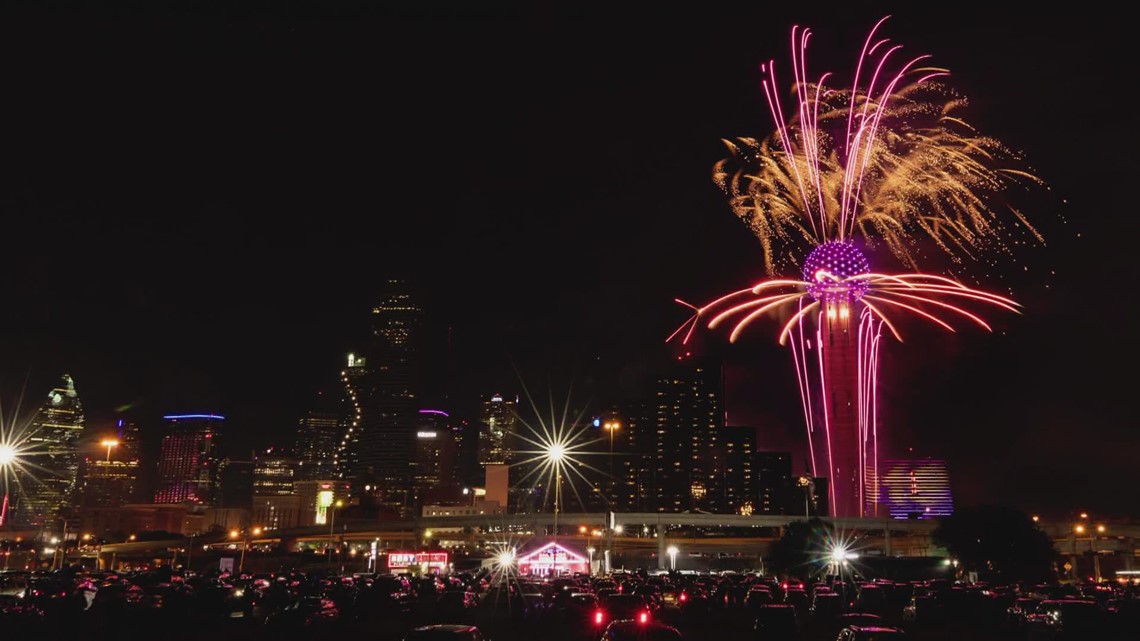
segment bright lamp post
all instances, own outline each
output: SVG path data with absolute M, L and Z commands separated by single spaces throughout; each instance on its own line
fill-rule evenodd
M 111 460 L 112 449 L 120 445 L 120 441 L 116 439 L 112 438 L 101 440 L 100 445 L 107 448 L 107 460 L 108 464 Z
M 256 536 L 260 536 L 263 531 L 261 527 L 253 527 L 252 530 L 245 530 L 245 534 L 242 547 L 239 563 L 238 573 L 239 575 L 243 572 L 245 555 L 250 542 L 250 535 Z M 240 533 L 236 530 L 230 532 L 231 538 L 237 538 Z
M 334 539 L 333 528 L 336 527 L 336 509 L 345 504 L 343 501 L 337 501 L 328 507 L 328 545 L 325 547 L 328 551 L 328 566 L 333 567 L 333 543 Z
M 554 443 L 545 449 L 545 457 L 555 470 L 555 489 L 553 539 L 557 541 L 558 531 L 558 520 L 560 508 L 561 492 L 561 470 L 562 464 L 566 456 L 566 447 L 560 443 Z
M 15 447 L 9 444 L 0 444 L 0 481 L 3 485 L 3 494 L 0 505 L 0 526 L 7 524 L 7 513 L 9 500 L 8 491 L 8 481 L 11 468 L 15 466 L 18 461 L 18 453 Z

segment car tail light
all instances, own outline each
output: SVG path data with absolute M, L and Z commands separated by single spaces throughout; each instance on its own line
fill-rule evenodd
M 604 620 L 604 615 L 603 611 L 599 610 L 595 612 L 594 621 L 596 625 L 601 625 Z
M 687 595 L 686 593 L 682 593 L 679 598 L 679 600 L 683 602 L 687 600 Z
M 642 612 L 639 616 L 639 623 L 646 624 L 648 621 L 649 616 L 647 612 Z

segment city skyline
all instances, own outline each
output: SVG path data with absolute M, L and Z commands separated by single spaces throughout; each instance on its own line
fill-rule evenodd
M 259 35 L 264 52 L 238 41 L 250 32 L 239 25 L 220 45 L 234 62 L 196 61 L 196 32 L 184 26 L 158 52 L 174 69 L 156 85 L 167 96 L 183 82 L 202 92 L 201 104 L 150 107 L 143 120 L 170 136 L 154 153 L 173 164 L 170 175 L 141 167 L 134 155 L 148 148 L 144 128 L 117 111 L 142 94 L 128 85 L 151 64 L 134 60 L 102 88 L 65 71 L 63 81 L 112 95 L 110 106 L 92 107 L 80 119 L 105 118 L 128 132 L 110 164 L 141 171 L 153 184 L 126 188 L 112 169 L 91 166 L 104 135 L 83 133 L 79 156 L 53 173 L 63 180 L 40 184 L 22 172 L 5 201 L 20 237 L 33 231 L 40 216 L 59 212 L 57 256 L 48 262 L 18 247 L 5 258 L 19 315 L 3 321 L 3 347 L 12 355 L 0 377 L 0 396 L 34 398 L 65 370 L 77 379 L 90 430 L 128 416 L 153 433 L 166 412 L 219 412 L 253 445 L 291 444 L 298 420 L 315 407 L 317 391 L 339 397 L 344 357 L 368 341 L 367 316 L 388 276 L 415 276 L 440 355 L 438 399 L 423 399 L 422 407 L 446 407 L 473 420 L 484 396 L 528 384 L 588 387 L 600 402 L 652 388 L 652 363 L 670 357 L 663 339 L 684 317 L 671 301 L 716 293 L 707 280 L 749 282 L 764 275 L 760 253 L 708 177 L 722 137 L 763 134 L 769 127 L 755 65 L 785 48 L 787 25 L 799 20 L 848 45 L 880 16 L 850 12 L 828 18 L 805 12 L 769 26 L 737 26 L 732 39 L 712 29 L 672 52 L 663 36 L 635 33 L 647 52 L 602 33 L 595 51 L 570 53 L 525 34 L 477 53 L 470 74 L 449 74 L 455 54 L 475 36 L 458 34 L 406 70 L 375 58 L 413 42 L 418 30 L 381 45 L 363 29 L 281 25 Z M 960 501 L 974 504 L 990 496 L 1040 509 L 1055 500 L 1093 510 L 1137 513 L 1140 505 L 1094 495 L 1102 477 L 1127 482 L 1128 454 L 1134 447 L 1122 382 L 1107 375 L 1115 358 L 1127 359 L 1137 348 L 1127 341 L 1115 357 L 1059 336 L 1103 336 L 1129 308 L 1098 274 L 1135 270 L 1125 259 L 1124 189 L 1111 182 L 1093 194 L 1094 171 L 1072 159 L 1085 144 L 1112 161 L 1127 158 L 1101 141 L 1110 125 L 1089 121 L 1094 109 L 1052 87 L 1068 75 L 1023 64 L 1053 46 L 1073 47 L 1049 58 L 1108 78 L 1112 71 L 1087 63 L 1112 53 L 1111 37 L 1099 49 L 1052 41 L 1063 19 L 1044 15 L 1039 32 L 998 15 L 984 24 L 965 12 L 934 26 L 904 12 L 892 19 L 911 45 L 951 68 L 971 99 L 970 114 L 1026 154 L 1054 191 L 1036 200 L 1035 220 L 1069 218 L 1050 239 L 1050 260 L 1025 265 L 1051 273 L 1047 287 L 993 279 L 987 284 L 1015 287 L 1030 314 L 1000 321 L 993 336 L 915 332 L 904 349 L 884 348 L 884 417 L 898 432 L 892 455 L 947 459 Z M 802 431 L 794 383 L 785 382 L 787 353 L 756 337 L 731 354 L 713 337 L 694 348 L 725 355 L 728 424 L 759 426 L 756 450 L 792 450 Z M 318 54 L 299 77 L 333 104 L 350 104 L 348 122 L 332 122 L 336 110 L 314 95 L 261 116 L 192 110 L 233 94 L 266 107 L 287 96 L 287 72 L 298 59 L 290 38 L 328 44 L 345 36 L 344 45 Z M 192 133 L 219 126 L 211 141 L 245 140 L 240 155 L 266 165 L 247 176 L 230 160 L 191 180 L 194 165 L 218 159 L 166 120 L 184 120 Z M 57 87 L 40 98 L 31 72 L 16 78 L 16 104 L 31 123 L 62 139 L 74 131 L 35 111 L 39 101 L 64 96 Z M 369 145 L 392 141 L 379 162 L 351 144 L 327 142 L 323 127 L 343 139 L 362 122 Z M 389 105 L 378 92 L 344 84 L 355 76 L 380 75 L 402 98 Z M 293 131 L 301 151 L 272 158 L 291 144 L 271 131 L 307 108 L 316 110 Z M 454 183 L 431 192 L 450 170 L 444 140 L 479 158 L 464 162 Z M 946 45 L 964 32 L 996 43 L 997 53 L 973 54 Z M 42 169 L 47 154 L 35 139 L 18 137 L 14 150 Z M 1073 142 L 1048 133 L 1063 118 L 1086 123 Z M 508 63 L 509 43 L 536 48 L 534 63 Z M 1105 317 L 1077 312 L 1085 296 L 1111 301 Z M 42 290 L 74 278 L 70 308 Z M 919 360 L 952 353 L 949 371 L 929 372 Z M 453 95 L 477 100 L 465 116 L 442 102 Z M 86 64 L 116 63 L 126 53 L 110 46 Z M 243 71 L 264 70 L 255 90 L 237 86 Z M 119 23 L 125 43 L 151 42 L 130 24 Z M 190 262 L 189 249 L 207 245 L 214 260 Z M 61 59 L 35 62 L 36 73 L 58 70 Z M 304 156 L 333 157 L 343 154 L 324 170 Z M 838 46 L 818 54 L 830 62 L 845 59 Z M 498 112 L 511 104 L 528 117 L 515 120 Z M 701 43 L 722 42 L 727 51 L 702 52 Z M 536 97 L 513 85 L 534 78 Z M 1072 443 L 1075 433 L 1093 434 L 1088 443 Z M 88 42 L 78 35 L 65 54 Z M 403 134 L 391 122 L 412 123 Z M 990 470 L 995 457 L 1009 468 Z

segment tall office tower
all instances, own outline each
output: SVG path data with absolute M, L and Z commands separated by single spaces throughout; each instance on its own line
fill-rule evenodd
M 483 402 L 480 415 L 479 454 L 479 465 L 484 468 L 488 465 L 511 463 L 517 420 L 517 399 L 506 399 L 500 394 L 494 394 L 490 399 Z
M 140 460 L 140 448 L 137 424 L 120 419 L 114 432 L 98 435 L 93 439 L 87 439 L 83 447 L 83 459 L 80 469 L 79 505 L 85 509 L 99 507 L 117 507 L 133 501 L 137 488 Z
M 213 414 L 164 415 L 166 434 L 162 439 L 159 467 L 158 489 L 155 494 L 154 503 L 189 503 L 212 505 L 215 499 L 219 470 L 218 439 L 226 418 Z
M 413 501 L 417 507 L 425 503 L 425 497 L 440 497 L 445 496 L 456 487 L 456 450 L 453 436 L 448 427 L 448 414 L 440 410 L 422 408 L 419 412 L 416 428 L 412 463 Z
M 761 451 L 754 454 L 758 503 L 753 511 L 757 514 L 805 514 L 801 503 L 793 504 L 792 499 L 796 494 L 794 490 L 795 482 L 792 476 L 792 456 L 790 452 L 778 451 Z
M 720 456 L 720 492 L 716 502 L 712 506 L 714 511 L 720 513 L 755 513 L 758 501 L 755 489 L 754 458 L 755 428 L 748 426 L 725 426 L 722 431 L 719 444 Z
M 408 506 L 411 496 L 411 464 L 415 424 L 418 409 L 416 405 L 417 391 L 421 379 L 419 346 L 423 312 L 409 291 L 409 283 L 399 280 L 388 280 L 385 291 L 371 311 L 372 341 L 369 351 L 368 395 L 364 398 L 357 452 L 355 485 L 370 484 L 379 503 L 391 506 Z
M 73 502 L 80 460 L 78 443 L 84 427 L 84 411 L 70 374 L 64 374 L 58 386 L 52 389 L 30 425 L 30 436 L 25 447 L 35 452 L 34 461 L 36 468 L 16 474 L 15 520 L 26 525 L 52 525 Z
M 259 453 L 254 458 L 253 481 L 253 492 L 255 496 L 289 496 L 294 494 L 294 486 L 298 462 L 295 458 L 283 452 L 271 448 Z
M 341 374 L 341 381 L 343 386 L 340 438 L 334 457 L 335 477 L 353 483 L 356 479 L 360 451 L 360 439 L 365 401 L 370 395 L 370 372 L 365 358 L 353 353 L 348 353 L 346 367 Z
M 617 503 L 623 511 L 647 512 L 656 510 L 656 449 L 658 436 L 655 403 L 637 402 L 628 404 L 621 411 L 621 426 L 615 436 L 615 464 L 618 468 L 622 483 L 617 490 Z
M 869 516 L 888 517 L 898 519 L 925 519 L 952 515 L 954 509 L 949 477 L 945 461 L 930 459 L 888 460 L 881 462 L 882 480 L 877 485 L 869 478 L 868 488 L 871 492 L 866 509 Z
M 478 424 L 472 425 L 468 420 L 452 418 L 449 424 L 449 428 L 455 444 L 456 458 L 456 480 L 460 485 L 468 487 L 482 485 L 481 469 L 478 463 Z
M 219 463 L 218 484 L 215 494 L 216 495 L 215 506 L 222 508 L 235 508 L 248 510 L 252 509 L 254 489 L 254 462 L 237 460 L 226 458 Z
M 334 413 L 309 411 L 306 416 L 300 419 L 295 444 L 295 453 L 298 460 L 297 476 L 298 480 L 325 480 L 334 478 L 337 446 L 342 429 L 339 417 Z
M 683 362 L 673 365 L 671 372 L 657 379 L 655 403 L 656 413 L 656 441 L 654 451 L 655 509 L 664 512 L 677 512 L 707 509 L 711 495 L 715 496 L 719 488 L 716 453 L 719 433 L 724 424 L 722 372 L 720 367 Z

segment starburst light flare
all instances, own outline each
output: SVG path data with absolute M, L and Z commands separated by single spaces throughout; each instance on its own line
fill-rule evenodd
M 9 513 L 12 508 L 12 494 L 19 496 L 24 495 L 24 480 L 29 480 L 36 484 L 41 483 L 35 472 L 53 474 L 50 470 L 35 463 L 33 458 L 51 453 L 33 438 L 36 430 L 31 426 L 35 417 L 35 411 L 29 416 L 21 416 L 22 394 L 12 412 L 6 417 L 0 405 L 0 496 L 0 527 L 9 522 Z
M 600 474 L 605 474 L 602 470 L 587 463 L 584 459 L 589 456 L 605 456 L 604 452 L 591 450 L 591 446 L 601 442 L 602 438 L 590 438 L 588 421 L 583 421 L 585 408 L 577 416 L 570 418 L 570 399 L 568 395 L 560 417 L 555 411 L 552 397 L 548 416 L 538 409 L 525 383 L 523 389 L 538 425 L 533 424 L 520 415 L 517 419 L 529 434 L 518 433 L 514 435 L 532 449 L 519 450 L 515 453 L 522 457 L 512 462 L 510 467 L 527 470 L 513 485 L 536 487 L 554 488 L 554 507 L 555 514 L 561 511 L 561 485 L 564 478 L 581 505 L 586 505 L 577 487 L 577 481 L 592 484 L 582 470 L 590 470 Z M 552 498 L 548 491 L 544 496 L 544 504 Z

